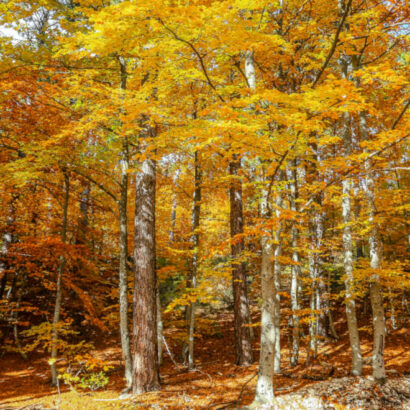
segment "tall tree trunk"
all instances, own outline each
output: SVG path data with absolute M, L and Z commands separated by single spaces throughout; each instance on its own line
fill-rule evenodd
M 128 271 L 127 267 L 128 253 L 128 218 L 127 214 L 128 194 L 128 189 L 129 151 L 128 138 L 123 136 L 120 164 L 120 191 L 119 212 L 120 235 L 119 240 L 120 253 L 119 268 L 119 293 L 120 315 L 120 332 L 122 351 L 124 362 L 124 375 L 126 382 L 126 391 L 130 390 L 132 383 L 132 359 L 130 345 L 130 338 L 128 324 Z M 125 60 L 120 56 L 119 60 L 121 75 L 121 89 L 126 91 L 127 85 L 127 76 Z
M 346 176 L 342 182 L 342 201 L 343 235 L 344 267 L 345 271 L 345 296 L 346 314 L 348 326 L 351 350 L 352 350 L 352 374 L 359 376 L 362 374 L 363 362 L 360 345 L 360 342 L 357 323 L 356 308 L 354 297 L 353 257 L 353 242 L 351 226 L 352 209 L 351 188 L 351 180 Z M 352 144 L 350 117 L 349 113 L 343 113 L 343 126 L 342 135 L 344 140 L 345 156 L 347 157 L 351 154 Z M 341 69 L 343 77 L 349 80 L 349 71 L 350 59 L 346 56 L 341 57 Z
M 273 381 L 275 357 L 275 276 L 273 262 L 274 252 L 271 229 L 267 229 L 262 233 L 261 244 L 261 295 L 262 299 L 261 314 L 261 334 L 260 351 L 258 375 L 255 397 L 250 408 L 257 408 L 265 404 L 270 405 L 274 399 L 273 385 Z M 254 58 L 252 50 L 245 53 L 245 74 L 249 86 L 253 91 L 256 87 L 256 76 Z M 260 214 L 263 219 L 267 219 L 271 217 L 269 190 L 264 188 L 262 194 L 262 198 L 260 202 Z
M 386 376 L 384 358 L 385 336 L 385 314 L 384 310 L 382 289 L 378 272 L 380 268 L 381 253 L 380 251 L 378 229 L 375 220 L 376 209 L 375 200 L 375 184 L 370 159 L 365 159 L 365 188 L 369 210 L 368 222 L 371 228 L 369 236 L 369 243 L 370 265 L 372 272 L 370 279 L 370 295 L 373 317 L 373 333 L 374 339 L 372 361 L 374 379 L 380 382 L 384 382 Z M 361 111 L 359 114 L 359 128 L 362 141 L 368 140 L 368 130 L 365 112 Z M 358 61 L 356 57 L 353 60 L 354 69 L 358 69 Z M 356 86 L 360 87 L 360 81 L 356 78 Z
M 62 277 L 66 261 L 65 256 L 61 256 L 57 272 L 56 293 L 56 298 L 54 311 L 52 332 L 51 339 L 51 365 L 52 385 L 57 387 L 58 381 L 58 375 L 56 363 L 58 351 L 57 352 L 58 338 L 58 326 L 60 318 L 61 305 L 62 301 Z M 69 202 L 69 194 L 70 184 L 68 170 L 63 170 L 64 180 L 64 192 L 63 211 L 62 230 L 61 235 L 62 243 L 66 244 L 67 236 L 68 208 Z
M 202 175 L 198 151 L 195 151 L 194 168 L 194 190 L 193 201 L 192 224 L 192 234 L 191 239 L 193 251 L 192 258 L 192 264 L 190 281 L 189 285 L 191 289 L 195 289 L 197 285 L 197 281 L 199 248 L 199 230 L 200 222 L 201 200 L 201 183 Z M 188 367 L 191 371 L 194 367 L 194 341 L 195 317 L 196 301 L 190 303 L 189 310 L 188 309 L 189 314 L 188 321 L 189 325 L 188 330 Z
M 121 169 L 120 192 L 119 211 L 120 233 L 120 239 L 119 243 L 120 249 L 119 272 L 119 291 L 120 313 L 120 326 L 121 344 L 125 367 L 125 372 L 126 388 L 129 389 L 132 383 L 132 360 L 130 346 L 130 340 L 128 324 L 128 272 L 127 268 L 128 252 L 128 229 L 127 224 L 128 220 L 127 215 L 128 189 L 128 170 L 129 166 L 128 151 L 128 143 L 124 137 L 121 162 L 120 165 Z
M 251 406 L 253 408 L 258 408 L 264 405 L 271 405 L 274 399 L 273 382 L 275 355 L 275 297 L 274 268 L 273 264 L 274 252 L 272 241 L 272 232 L 269 230 L 264 232 L 261 241 L 262 260 L 261 263 L 261 295 L 262 299 L 261 314 L 261 333 L 260 352 L 258 376 L 256 390 L 255 398 Z M 269 210 L 267 192 L 264 192 L 261 207 L 261 215 L 266 218 L 269 216 Z
M 253 361 L 250 328 L 249 329 L 250 318 L 249 305 L 247 289 L 247 277 L 245 264 L 242 260 L 244 251 L 243 226 L 242 182 L 238 174 L 240 169 L 240 159 L 234 157 L 229 166 L 231 180 L 230 187 L 230 224 L 231 246 L 232 268 L 232 281 L 234 301 L 234 320 L 235 342 L 235 364 L 249 366 Z
M 299 302 L 299 294 L 298 290 L 299 284 L 299 280 L 301 273 L 300 258 L 298 249 L 299 243 L 299 231 L 297 225 L 297 220 L 293 220 L 291 228 L 292 260 L 293 262 L 291 269 L 291 287 L 290 292 L 291 298 L 292 322 L 292 346 L 290 362 L 291 366 L 295 366 L 298 364 L 300 335 L 299 312 L 300 307 Z M 290 192 L 289 199 L 291 212 L 298 213 L 298 207 L 297 203 L 298 197 L 297 159 L 294 160 L 293 168 L 289 170 L 289 176 L 291 181 L 290 186 Z
M 136 177 L 136 195 L 134 228 L 135 226 L 134 255 L 135 267 L 133 304 L 134 308 L 133 315 L 133 369 L 132 392 L 136 394 L 160 389 L 159 376 L 157 336 L 157 315 L 156 292 L 157 284 L 156 267 L 155 218 L 156 183 L 156 162 L 149 158 L 144 160 Z M 155 130 L 150 127 L 150 135 L 154 136 Z
M 280 219 L 281 217 L 281 209 L 283 205 L 283 200 L 282 193 L 278 192 L 275 201 L 276 208 L 275 212 L 278 225 L 274 235 L 275 248 L 274 251 L 274 286 L 273 290 L 274 302 L 274 326 L 275 338 L 274 371 L 275 374 L 279 374 L 281 371 L 280 365 L 281 361 L 281 351 L 280 328 L 280 322 L 281 318 L 280 311 L 280 301 L 281 279 L 281 264 L 279 259 L 282 254 L 282 223 Z

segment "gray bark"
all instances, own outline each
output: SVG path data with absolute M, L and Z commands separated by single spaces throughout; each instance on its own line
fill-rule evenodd
M 365 188 L 369 210 L 368 222 L 371 228 L 369 236 L 369 243 L 370 265 L 372 272 L 370 279 L 370 295 L 373 317 L 373 334 L 374 338 L 372 359 L 373 373 L 375 380 L 383 382 L 386 378 L 384 354 L 386 330 L 385 325 L 385 315 L 383 303 L 383 297 L 379 274 L 381 255 L 379 241 L 378 228 L 375 219 L 376 210 L 375 199 L 375 185 L 370 159 L 365 159 Z M 362 140 L 368 140 L 368 130 L 365 112 L 359 112 L 359 127 Z M 359 80 L 356 80 L 356 85 L 359 86 Z
M 345 296 L 346 314 L 348 326 L 350 343 L 352 354 L 352 374 L 358 376 L 362 375 L 363 364 L 357 323 L 356 308 L 354 297 L 353 257 L 353 242 L 351 226 L 352 209 L 351 188 L 351 180 L 346 176 L 342 182 L 342 214 L 344 227 L 343 230 L 343 247 L 344 255 L 345 281 L 345 287 L 346 291 Z M 344 140 L 345 156 L 347 157 L 351 154 L 352 144 L 352 140 L 350 122 L 350 115 L 347 113 L 343 113 L 343 129 L 342 134 Z M 341 69 L 343 77 L 348 79 L 349 61 L 349 57 L 343 56 L 341 59 Z
M 156 184 L 156 161 L 148 157 L 143 162 L 136 176 L 136 193 L 134 225 L 135 229 L 134 250 L 135 272 L 134 278 L 133 311 L 133 369 L 132 392 L 137 394 L 160 389 L 158 360 L 157 317 L 157 306 L 156 299 L 157 291 L 156 262 L 155 220 Z M 154 138 L 156 129 L 148 128 L 149 136 Z

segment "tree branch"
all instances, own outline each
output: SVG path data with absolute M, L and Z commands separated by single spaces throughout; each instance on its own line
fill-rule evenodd
M 333 41 L 332 46 L 324 63 L 317 76 L 312 85 L 312 88 L 314 88 L 325 70 L 329 64 L 330 60 L 334 53 L 336 49 L 340 33 L 350 9 L 353 0 L 349 0 L 347 5 L 346 6 L 344 13 L 338 25 L 334 40 Z

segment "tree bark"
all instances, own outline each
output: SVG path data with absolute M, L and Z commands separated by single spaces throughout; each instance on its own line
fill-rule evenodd
M 297 225 L 297 220 L 292 221 L 291 232 L 292 256 L 293 263 L 291 269 L 291 287 L 290 291 L 292 316 L 291 320 L 292 326 L 292 346 L 290 362 L 291 366 L 295 366 L 298 364 L 300 336 L 299 311 L 300 307 L 299 302 L 299 294 L 298 290 L 299 286 L 299 280 L 301 273 L 300 258 L 298 249 L 299 243 L 299 231 Z M 289 194 L 290 209 L 296 214 L 298 211 L 298 204 L 297 206 L 298 195 L 297 160 L 295 159 L 293 167 L 289 172 L 290 180 L 290 196 Z
M 281 210 L 283 203 L 282 193 L 278 192 L 275 201 L 276 208 L 275 212 L 278 225 L 274 235 L 275 248 L 274 251 L 274 286 L 273 290 L 274 302 L 274 326 L 275 338 L 274 369 L 274 373 L 277 374 L 281 373 L 280 363 L 281 365 L 281 351 L 280 328 L 280 319 L 281 321 L 280 307 L 281 274 L 281 264 L 279 259 L 282 254 L 282 233 Z
M 133 304 L 133 369 L 132 392 L 136 394 L 160 389 L 159 376 L 158 355 L 156 290 L 157 286 L 156 267 L 155 222 L 156 176 L 156 162 L 149 158 L 144 160 L 136 177 L 136 194 L 134 227 L 135 227 L 134 255 L 135 265 Z M 155 130 L 150 128 L 149 132 L 153 135 Z
M 275 319 L 274 268 L 273 264 L 274 252 L 272 241 L 272 235 L 271 230 L 263 233 L 261 241 L 262 260 L 261 267 L 261 293 L 262 298 L 261 317 L 261 335 L 260 350 L 259 367 L 255 398 L 252 407 L 256 408 L 264 404 L 270 404 L 274 401 L 273 381 L 275 357 Z M 267 196 L 266 193 L 261 205 L 261 213 L 266 217 L 268 214 L 267 207 Z
M 201 184 L 202 174 L 198 151 L 195 151 L 194 166 L 194 191 L 193 200 L 192 223 L 192 234 L 191 238 L 193 255 L 192 253 L 192 259 L 191 276 L 189 282 L 190 289 L 195 289 L 197 285 L 197 281 L 199 249 L 199 229 L 200 223 L 201 201 Z M 195 320 L 196 300 L 190 303 L 188 311 L 188 358 L 188 369 L 191 370 L 194 368 L 194 340 Z
M 342 182 L 342 215 L 344 227 L 343 228 L 343 246 L 344 258 L 345 280 L 345 287 L 346 291 L 345 296 L 346 314 L 348 326 L 351 350 L 352 350 L 352 374 L 358 376 L 362 375 L 363 361 L 360 346 L 360 342 L 357 323 L 356 308 L 354 297 L 353 257 L 353 249 L 351 225 L 351 182 L 349 178 L 345 178 Z M 350 123 L 349 114 L 345 113 L 343 121 L 343 134 L 345 145 L 345 155 L 348 156 L 351 150 Z
M 232 270 L 232 282 L 234 302 L 234 321 L 235 343 L 235 362 L 237 365 L 244 366 L 250 365 L 253 361 L 250 327 L 246 325 L 250 324 L 250 317 L 247 287 L 247 276 L 245 263 L 241 261 L 244 251 L 243 226 L 243 212 L 242 189 L 242 183 L 238 174 L 240 169 L 240 159 L 235 157 L 229 164 L 229 168 L 231 180 L 230 187 L 230 224 L 231 246 Z
M 386 377 L 384 357 L 385 337 L 386 330 L 385 325 L 385 315 L 383 303 L 383 297 L 379 274 L 381 254 L 380 251 L 378 229 L 375 220 L 376 209 L 375 200 L 375 186 L 370 159 L 365 159 L 365 189 L 368 202 L 369 211 L 368 222 L 371 228 L 369 236 L 369 243 L 370 265 L 372 272 L 370 279 L 370 295 L 373 317 L 373 334 L 374 338 L 372 359 L 373 375 L 375 381 L 384 382 Z M 359 112 L 359 127 L 362 140 L 368 140 L 368 130 L 365 112 Z M 357 80 L 355 85 L 359 86 L 359 80 Z
M 129 153 L 128 138 L 123 136 L 120 164 L 120 187 L 119 214 L 120 233 L 119 242 L 120 251 L 119 268 L 119 293 L 120 315 L 120 332 L 122 351 L 124 362 L 124 375 L 126 382 L 126 391 L 130 390 L 132 383 L 132 358 L 130 346 L 130 338 L 128 324 L 128 271 L 127 267 L 128 253 L 128 218 L 127 214 L 128 204 L 128 187 Z M 121 75 L 121 89 L 126 91 L 127 85 L 127 76 L 125 60 L 119 56 L 119 60 Z
M 353 242 L 351 226 L 352 209 L 351 190 L 351 180 L 346 176 L 342 182 L 342 215 L 344 227 L 343 230 L 343 244 L 345 277 L 345 287 L 346 291 L 345 296 L 346 312 L 352 356 L 352 374 L 358 376 L 362 375 L 363 364 L 357 323 L 356 308 L 354 297 L 353 257 Z M 351 153 L 352 145 L 352 141 L 350 120 L 350 116 L 347 112 L 343 114 L 343 123 L 342 136 L 344 140 L 344 154 L 347 158 Z M 341 71 L 344 78 L 349 80 L 349 72 L 350 58 L 347 56 L 341 56 Z
M 369 243 L 370 265 L 372 272 L 370 279 L 370 298 L 373 316 L 373 333 L 374 339 L 372 361 L 374 379 L 382 383 L 386 378 L 384 359 L 385 335 L 385 315 L 383 301 L 382 289 L 378 272 L 380 268 L 380 262 L 381 256 L 379 244 L 379 238 L 377 225 L 374 220 L 376 212 L 375 199 L 375 186 L 373 174 L 371 168 L 371 159 L 365 159 L 365 190 L 367 198 L 369 211 L 368 222 L 371 228 L 369 236 Z M 365 111 L 359 111 L 359 130 L 362 142 L 368 140 L 369 135 Z M 352 56 L 352 62 L 353 70 L 357 70 L 360 68 L 359 64 L 359 60 L 357 56 Z M 360 88 L 360 79 L 356 76 L 355 81 L 356 87 Z
M 57 272 L 56 293 L 56 299 L 54 311 L 52 332 L 51 339 L 51 365 L 52 385 L 57 387 L 58 381 L 58 375 L 56 363 L 58 351 L 57 352 L 58 338 L 58 329 L 57 327 L 60 319 L 60 315 L 62 299 L 62 277 L 66 261 L 65 256 L 61 256 Z M 69 176 L 67 170 L 63 170 L 64 180 L 64 192 L 63 211 L 62 230 L 61 235 L 62 243 L 66 244 L 67 234 L 68 210 L 69 200 L 69 193 L 70 185 Z
M 126 388 L 129 389 L 132 383 L 132 359 L 130 347 L 130 340 L 128 324 L 128 272 L 127 268 L 128 252 L 128 229 L 127 224 L 128 220 L 127 215 L 128 189 L 128 170 L 129 166 L 128 151 L 128 143 L 124 137 L 121 162 L 120 165 L 121 169 L 120 190 L 119 212 L 120 232 L 120 238 L 119 245 L 120 249 L 119 272 L 119 292 L 120 314 L 120 326 L 121 344 L 125 367 L 125 372 Z

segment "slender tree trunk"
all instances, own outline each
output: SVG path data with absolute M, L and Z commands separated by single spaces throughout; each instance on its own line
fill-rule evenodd
M 176 186 L 178 182 L 180 171 L 178 168 L 175 172 L 173 179 L 174 191 L 172 203 L 171 214 L 171 228 L 169 232 L 169 241 L 171 245 L 174 242 L 175 238 L 175 230 L 177 211 L 177 193 Z
M 2 244 L 0 252 L 0 300 L 2 299 L 7 285 L 8 277 L 8 272 L 9 267 L 6 261 L 8 252 L 10 245 L 14 242 L 13 233 L 13 226 L 15 219 L 15 202 L 18 196 L 13 194 L 12 197 L 9 208 L 9 215 L 7 219 L 7 230 L 3 233 L 3 237 Z
M 261 273 L 262 306 L 261 309 L 261 335 L 260 350 L 259 367 L 255 398 L 252 404 L 252 408 L 258 408 L 264 404 L 268 405 L 272 404 L 274 397 L 273 385 L 275 342 L 275 301 L 273 289 L 274 289 L 274 270 L 273 263 L 274 251 L 270 232 L 266 232 L 261 241 L 262 258 Z
M 373 369 L 373 375 L 376 381 L 383 382 L 386 378 L 384 358 L 385 336 L 385 315 L 383 303 L 383 297 L 379 274 L 381 254 L 380 253 L 378 229 L 375 220 L 376 209 L 375 202 L 375 186 L 370 160 L 365 160 L 365 171 L 366 175 L 365 182 L 365 188 L 367 196 L 369 211 L 368 221 L 371 228 L 369 238 L 370 268 L 373 270 L 370 278 L 370 295 L 373 317 L 373 333 L 374 337 L 372 361 Z M 359 126 L 363 141 L 368 139 L 368 133 L 365 112 L 359 112 Z
M 133 305 L 133 356 L 134 354 L 132 389 L 134 395 L 149 391 L 160 390 L 158 361 L 157 316 L 156 291 L 157 286 L 156 267 L 155 219 L 156 179 L 156 162 L 149 158 L 144 160 L 136 177 L 136 195 L 134 228 L 135 226 L 134 255 L 135 267 Z M 150 127 L 150 133 L 153 138 L 155 130 Z
M 354 297 L 353 257 L 353 242 L 351 226 L 352 209 L 351 188 L 351 180 L 346 176 L 342 183 L 342 215 L 344 227 L 343 230 L 343 246 L 344 258 L 345 280 L 345 296 L 346 314 L 348 326 L 351 350 L 352 350 L 352 374 L 359 376 L 362 374 L 363 362 L 360 346 L 360 342 L 357 323 L 356 308 Z M 350 117 L 348 113 L 343 113 L 343 128 L 342 132 L 344 141 L 345 155 L 347 158 L 351 153 L 352 141 L 351 132 Z M 349 79 L 348 71 L 350 62 L 347 56 L 341 57 L 341 70 L 344 78 Z
M 120 162 L 121 169 L 120 192 L 119 211 L 120 233 L 120 239 L 119 243 L 120 249 L 119 272 L 119 281 L 120 325 L 121 344 L 125 367 L 125 372 L 126 388 L 129 389 L 132 383 L 132 359 L 130 345 L 130 340 L 128 324 L 128 272 L 127 268 L 128 252 L 128 229 L 127 224 L 128 220 L 127 215 L 128 189 L 128 170 L 129 166 L 128 153 L 128 143 L 124 137 L 121 164 Z
M 297 225 L 297 220 L 293 220 L 291 228 L 292 258 L 293 263 L 291 269 L 291 286 L 290 293 L 291 297 L 292 323 L 292 346 L 290 362 L 291 366 L 295 366 L 298 364 L 300 336 L 299 311 L 300 307 L 299 302 L 299 294 L 298 290 L 299 284 L 299 280 L 301 273 L 300 258 L 298 249 L 299 243 L 299 231 Z M 296 214 L 298 211 L 297 201 L 298 197 L 297 160 L 295 159 L 293 167 L 289 172 L 290 180 L 291 178 L 289 199 L 290 205 L 290 209 Z
M 193 249 L 190 285 L 191 289 L 195 289 L 197 285 L 197 281 L 199 249 L 199 229 L 200 223 L 201 201 L 201 184 L 202 174 L 198 151 L 195 151 L 194 176 L 194 190 L 193 201 L 192 224 L 192 233 L 191 240 Z M 190 371 L 194 368 L 194 340 L 195 320 L 196 300 L 190 304 L 189 309 L 188 346 L 188 367 Z
M 396 316 L 394 301 L 393 295 L 390 287 L 389 290 L 389 295 L 390 313 L 390 317 L 391 321 L 392 329 L 395 330 L 397 329 Z
M 159 284 L 158 282 L 157 285 L 156 297 L 157 319 L 157 327 L 158 359 L 158 364 L 162 366 L 163 358 L 163 331 L 162 310 L 160 297 Z
M 310 284 L 309 305 L 310 309 L 309 332 L 309 340 L 307 356 L 306 365 L 310 364 L 312 358 L 315 358 L 317 353 L 317 314 L 316 297 L 317 279 L 315 263 L 315 257 L 314 252 L 315 248 L 314 243 L 314 234 L 311 226 L 310 225 L 311 242 L 312 240 L 311 248 L 311 252 L 309 255 L 309 270 Z
M 8 250 L 10 245 L 12 241 L 12 234 L 9 232 L 4 232 L 3 237 L 1 250 L 0 257 L 0 299 L 2 299 L 6 288 L 8 277 L 7 271 L 8 267 L 6 261 Z M 8 226 L 10 220 L 13 220 L 9 216 L 8 222 Z
M 127 214 L 128 204 L 128 189 L 129 151 L 128 138 L 123 136 L 120 164 L 121 175 L 120 178 L 120 191 L 119 212 L 120 233 L 119 242 L 120 251 L 119 268 L 119 293 L 120 315 L 120 332 L 122 351 L 124 362 L 124 375 L 126 382 L 126 391 L 131 390 L 132 380 L 132 359 L 130 345 L 130 339 L 128 323 L 128 271 L 127 267 L 128 253 L 128 218 Z M 119 56 L 119 60 L 121 75 L 121 89 L 126 91 L 127 85 L 127 76 L 125 60 Z
M 24 360 L 27 360 L 27 356 L 22 347 L 21 344 L 19 337 L 18 330 L 18 313 L 20 308 L 23 295 L 23 294 L 25 290 L 27 278 L 27 273 L 24 273 L 21 285 L 19 289 L 17 298 L 15 311 L 14 311 L 12 316 L 13 324 L 13 331 L 15 343 L 18 350 L 18 351 Z
M 384 382 L 386 376 L 384 360 L 385 334 L 385 315 L 384 311 L 382 290 L 380 282 L 380 278 L 377 272 L 380 267 L 380 258 L 377 228 L 374 221 L 375 210 L 374 199 L 375 201 L 374 190 L 374 182 L 369 169 L 369 165 L 366 160 L 366 188 L 370 209 L 369 218 L 369 222 L 372 227 L 369 238 L 370 256 L 370 266 L 372 270 L 372 274 L 370 280 L 370 297 L 373 315 L 373 327 L 374 339 L 372 360 L 373 368 L 373 375 L 376 381 Z
M 80 197 L 80 215 L 78 219 L 78 228 L 75 240 L 75 244 L 86 244 L 86 232 L 88 224 L 89 200 L 90 202 L 90 185 L 87 181 L 87 184 L 82 191 Z
M 61 305 L 62 301 L 62 276 L 66 262 L 65 258 L 61 256 L 57 272 L 56 293 L 56 299 L 54 311 L 52 332 L 51 339 L 51 365 L 52 385 L 57 387 L 58 381 L 58 375 L 56 363 L 58 351 L 57 352 L 58 338 L 58 326 L 60 318 Z M 64 177 L 64 192 L 63 211 L 62 230 L 61 235 L 62 243 L 66 244 L 67 234 L 68 211 L 69 199 L 69 194 L 70 184 L 68 172 L 65 170 L 63 171 Z
M 242 260 L 244 251 L 243 226 L 243 215 L 242 184 L 238 174 L 240 167 L 240 160 L 235 157 L 230 163 L 229 167 L 231 180 L 230 189 L 230 224 L 231 246 L 232 268 L 232 281 L 234 301 L 234 320 L 235 342 L 235 364 L 247 366 L 251 364 L 253 360 L 250 329 L 248 325 L 250 321 L 249 304 L 247 290 L 247 277 L 245 264 Z
M 274 251 L 274 287 L 273 291 L 274 299 L 274 321 L 275 343 L 274 366 L 274 373 L 277 374 L 281 373 L 280 363 L 281 365 L 281 352 L 280 329 L 280 322 L 281 318 L 280 311 L 280 301 L 281 279 L 281 264 L 279 259 L 282 254 L 282 223 L 280 219 L 281 217 L 281 209 L 283 205 L 283 198 L 281 193 L 279 192 L 276 197 L 275 203 L 276 207 L 275 211 L 278 225 L 274 235 L 275 248 Z

